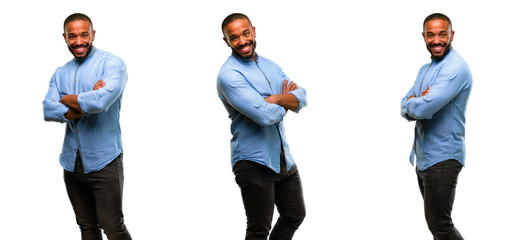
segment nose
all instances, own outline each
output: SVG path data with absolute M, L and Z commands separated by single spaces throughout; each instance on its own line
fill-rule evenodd
M 437 35 L 434 40 L 434 44 L 440 44 L 445 42 L 443 38 L 439 35 Z
M 240 45 L 245 45 L 247 42 L 246 38 L 242 36 L 239 38 L 239 41 Z
M 79 37 L 77 37 L 74 41 L 74 45 L 82 45 L 83 42 L 81 38 Z

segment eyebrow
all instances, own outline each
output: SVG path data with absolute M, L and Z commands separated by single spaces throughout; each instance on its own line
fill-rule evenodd
M 426 31 L 426 34 L 437 34 L 437 33 L 435 33 L 431 31 Z M 448 33 L 448 31 L 442 31 L 438 32 L 439 35 L 441 33 Z
M 250 30 L 250 29 L 246 29 L 241 32 L 244 33 L 251 31 Z M 236 34 L 230 34 L 229 37 L 236 36 Z
M 85 31 L 87 32 L 81 32 L 80 35 L 85 34 L 89 34 L 89 31 Z M 68 32 L 67 34 L 70 35 L 76 35 L 76 34 Z

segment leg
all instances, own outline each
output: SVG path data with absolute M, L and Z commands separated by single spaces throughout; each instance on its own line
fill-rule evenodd
M 97 213 L 100 225 L 109 240 L 130 240 L 132 239 L 124 223 L 124 219 L 122 209 L 123 183 L 124 178 L 123 176 L 122 155 L 120 155 L 109 164 L 101 170 L 97 172 L 86 174 L 93 189 L 95 200 L 96 198 Z
M 274 172 L 268 168 L 252 161 L 239 161 L 234 167 L 235 179 L 241 190 L 241 193 L 247 218 L 246 240 L 266 240 L 270 230 L 274 207 L 274 187 L 273 180 Z
M 64 170 L 64 179 L 67 192 L 75 214 L 77 223 L 80 227 L 82 240 L 102 240 L 101 231 L 99 227 L 96 211 L 95 200 L 92 189 L 88 184 L 84 176 L 82 163 L 78 155 L 75 165 L 75 169 L 74 172 L 69 172 Z
M 306 213 L 301 182 L 298 170 L 296 172 L 284 178 L 280 181 L 275 182 L 275 203 L 280 216 L 273 230 L 269 239 L 272 240 L 291 240 L 294 234 L 304 219 Z
M 440 240 L 463 240 L 463 238 L 454 225 L 451 217 L 451 213 L 455 195 L 455 191 L 459 173 L 461 172 L 462 166 L 457 160 L 449 160 L 447 161 L 441 162 L 423 171 L 417 171 L 420 186 L 424 201 L 425 215 L 428 226 L 435 239 Z

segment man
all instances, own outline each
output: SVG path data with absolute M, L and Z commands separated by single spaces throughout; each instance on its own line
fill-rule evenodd
M 232 53 L 222 67 L 218 76 L 217 86 L 218 94 L 227 110 L 232 121 L 231 130 L 233 137 L 231 141 L 231 150 L 232 164 L 236 182 L 240 187 L 247 218 L 246 240 L 266 239 L 270 232 L 274 206 L 276 205 L 280 216 L 271 233 L 269 240 L 283 240 L 292 239 L 294 233 L 305 217 L 305 208 L 300 177 L 286 141 L 283 121 L 288 109 L 298 113 L 307 103 L 305 90 L 292 82 L 288 82 L 288 78 L 279 66 L 268 59 L 258 55 L 255 51 L 256 45 L 256 32 L 249 19 L 245 14 L 235 13 L 225 18 L 222 24 L 223 38 L 227 45 L 232 49 Z
M 429 228 L 436 240 L 447 240 L 464 239 L 454 225 L 451 215 L 458 175 L 464 165 L 465 157 L 465 112 L 472 85 L 472 77 L 467 63 L 451 46 L 454 35 L 450 19 L 442 14 L 436 13 L 428 16 L 423 23 L 423 31 L 422 35 L 432 58 L 431 63 L 424 65 L 420 70 L 413 86 L 402 100 L 401 105 L 401 115 L 409 121 L 416 120 L 415 139 L 410 160 L 413 165 L 414 155 L 416 155 L 416 170 L 419 185 L 424 201 L 425 217 Z
M 74 58 L 63 66 L 58 68 L 50 80 L 49 89 L 43 103 L 45 120 L 66 123 L 66 133 L 60 158 L 60 162 L 64 169 L 64 179 L 68 195 L 73 207 L 83 240 L 102 240 L 101 227 L 109 240 L 127 240 L 132 238 L 125 227 L 122 210 L 123 171 L 122 160 L 122 145 L 119 118 L 123 91 L 127 81 L 127 71 L 124 62 L 119 58 L 111 53 L 105 52 L 94 47 L 95 32 L 90 18 L 83 14 L 77 13 L 71 15 L 65 19 L 63 36 L 68 47 Z

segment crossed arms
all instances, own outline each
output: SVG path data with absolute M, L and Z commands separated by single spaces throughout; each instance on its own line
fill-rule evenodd
M 82 117 L 86 114 L 95 114 L 103 111 L 107 111 L 112 104 L 120 97 L 125 87 L 127 80 L 127 73 L 125 65 L 123 61 L 117 57 L 114 57 L 105 62 L 103 68 L 103 74 L 99 76 L 101 80 L 95 83 L 92 90 L 75 95 L 73 94 L 63 95 L 63 92 L 69 93 L 73 90 L 68 89 L 69 83 L 61 81 L 62 71 L 57 70 L 51 79 L 49 85 L 49 89 L 43 102 L 44 112 L 44 120 L 49 121 L 65 122 Z
M 69 94 L 71 95 L 66 95 L 62 97 L 59 101 L 59 103 L 61 103 L 68 107 L 70 109 L 65 113 L 64 117 L 69 120 L 73 120 L 80 117 L 84 116 L 84 115 L 78 102 L 78 95 L 77 95 Z M 105 86 L 105 83 L 103 79 L 102 79 L 97 82 L 96 82 L 94 87 L 93 90 L 97 90 Z
M 280 105 L 281 106 L 286 110 L 290 109 L 294 111 L 298 109 L 299 107 L 299 103 L 295 95 L 289 93 L 297 89 L 299 89 L 298 88 L 297 84 L 292 81 L 288 84 L 288 80 L 287 79 L 283 81 L 282 90 L 282 94 L 271 95 L 265 98 L 264 98 L 267 103 Z
M 408 120 L 412 120 L 431 119 L 435 113 L 444 107 L 458 95 L 462 91 L 469 86 L 469 70 L 461 64 L 454 64 L 441 69 L 440 72 L 433 83 L 434 84 L 421 92 L 420 96 L 415 96 L 414 85 L 402 100 L 401 105 L 401 115 Z
M 261 126 L 267 126 L 276 124 L 282 120 L 288 109 L 297 112 L 307 104 L 306 95 L 306 91 L 295 83 L 284 80 L 282 83 L 282 93 L 271 95 L 264 97 L 247 82 L 245 78 L 241 75 L 232 71 L 222 73 L 218 79 L 218 89 L 221 94 L 221 99 L 245 117 L 257 124 Z M 234 112 L 229 113 L 234 115 Z

